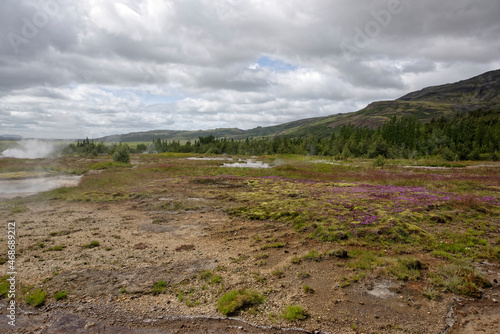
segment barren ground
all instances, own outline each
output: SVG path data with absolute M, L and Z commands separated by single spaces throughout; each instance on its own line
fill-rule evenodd
M 421 247 L 408 254 L 426 265 L 419 279 L 400 280 L 387 274 L 384 264 L 365 270 L 359 280 L 345 284 L 346 278 L 361 272 L 351 265 L 356 249 L 376 250 L 388 258 L 401 256 L 401 249 L 387 245 L 319 241 L 299 231 L 286 222 L 272 219 L 252 219 L 227 212 L 246 203 L 232 193 L 245 186 L 248 175 L 213 180 L 205 176 L 169 174 L 170 165 L 159 166 L 154 178 L 139 180 L 113 195 L 118 199 L 93 200 L 106 190 L 99 183 L 88 187 L 85 200 L 42 195 L 13 199 L 0 199 L 0 219 L 4 222 L 15 222 L 17 235 L 16 279 L 19 298 L 15 330 L 7 324 L 5 295 L 1 300 L 0 333 L 279 333 L 284 331 L 292 333 L 321 331 L 328 333 L 500 333 L 500 272 L 499 261 L 492 258 L 474 258 L 469 261 L 493 286 L 481 290 L 480 296 L 464 296 L 439 289 L 433 298 L 425 297 L 429 287 L 430 270 L 447 262 Z M 265 296 L 265 302 L 257 307 L 248 308 L 230 318 L 222 316 L 217 307 L 218 298 L 231 289 L 253 289 Z M 289 321 L 280 316 L 287 305 L 299 305 L 309 314 L 306 320 Z M 26 305 L 23 296 L 40 287 L 48 293 L 45 303 L 37 307 Z M 498 242 L 499 225 L 498 216 L 491 210 L 488 243 Z M 90 171 L 82 180 L 83 184 L 99 179 L 105 172 Z M 153 293 L 153 284 L 165 280 L 166 288 L 157 294 Z M 67 298 L 56 301 L 53 295 L 60 290 L 68 291 Z M 323 256 L 309 260 L 305 257 L 312 249 Z M 153 162 L 135 161 L 133 170 Z M 346 250 L 348 257 L 328 252 Z M 210 162 L 189 161 L 191 167 Z M 139 188 L 137 196 L 121 196 L 135 191 Z M 2 266 L 2 275 L 9 271 L 5 262 Z M 6 247 L 2 246 L 2 256 L 6 257 Z M 167 163 L 182 163 L 178 158 Z

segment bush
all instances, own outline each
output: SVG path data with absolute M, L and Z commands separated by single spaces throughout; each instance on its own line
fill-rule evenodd
M 218 310 L 224 315 L 234 315 L 238 313 L 242 310 L 249 307 L 258 305 L 263 303 L 266 299 L 262 295 L 255 291 L 251 290 L 232 290 L 221 297 L 218 301 Z
M 384 167 L 385 163 L 385 157 L 381 155 L 379 155 L 375 160 L 373 163 L 373 166 L 376 167 Z
M 281 317 L 290 321 L 305 320 L 308 316 L 304 309 L 300 306 L 287 305 L 285 310 L 282 311 Z
M 115 150 L 114 154 L 113 155 L 113 160 L 116 162 L 129 163 L 130 161 L 130 151 L 127 145 L 119 145 Z

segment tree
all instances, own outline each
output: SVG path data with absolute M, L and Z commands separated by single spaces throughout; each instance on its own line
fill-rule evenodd
M 115 150 L 115 151 L 113 155 L 113 160 L 116 162 L 129 163 L 130 161 L 130 151 L 128 145 L 124 145 L 120 144 Z

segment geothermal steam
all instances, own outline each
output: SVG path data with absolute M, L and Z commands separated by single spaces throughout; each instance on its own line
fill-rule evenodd
M 25 159 L 32 159 L 47 158 L 56 154 L 58 150 L 58 146 L 55 142 L 36 140 L 24 140 L 17 143 L 17 147 L 10 148 L 0 153 L 0 157 L 5 157 Z

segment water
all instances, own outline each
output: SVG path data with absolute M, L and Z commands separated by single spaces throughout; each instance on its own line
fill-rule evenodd
M 232 158 L 216 157 L 190 157 L 185 159 L 188 159 L 186 160 L 204 161 L 230 161 L 234 160 Z
M 265 163 L 261 161 L 256 161 L 252 159 L 247 159 L 249 160 L 238 160 L 241 162 L 233 163 L 225 163 L 221 166 L 220 167 L 243 168 L 273 168 L 267 163 Z
M 62 187 L 72 187 L 77 186 L 80 181 L 82 176 L 53 175 L 55 176 L 49 176 L 18 179 L 0 179 L 0 199 L 6 199 L 20 196 L 23 197 L 28 196 Z

